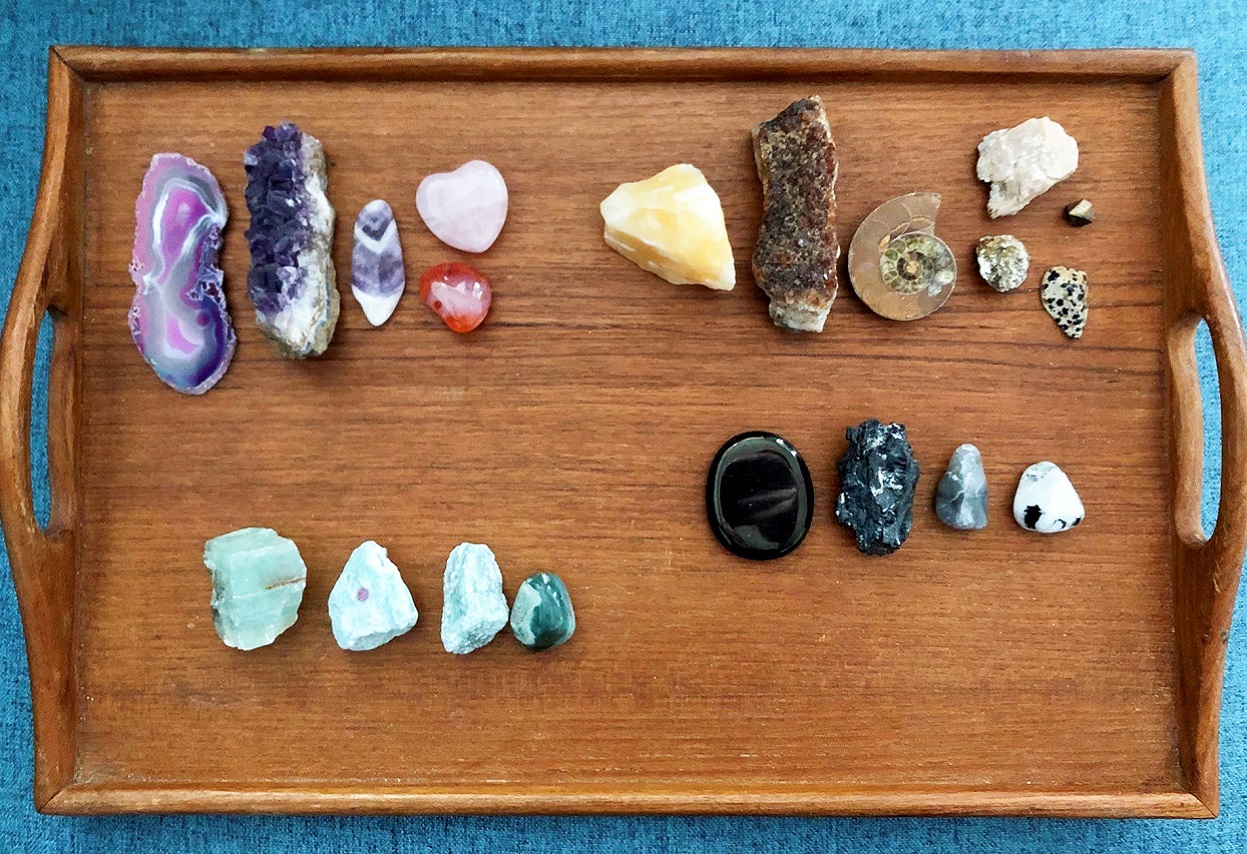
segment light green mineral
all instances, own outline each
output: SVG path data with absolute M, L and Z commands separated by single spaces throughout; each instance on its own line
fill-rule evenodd
M 204 562 L 211 573 L 213 585 L 211 604 L 216 631 L 225 645 L 242 650 L 250 650 L 270 644 L 296 621 L 306 582 L 307 569 L 294 542 L 267 528 L 245 528 L 210 539 L 204 546 Z

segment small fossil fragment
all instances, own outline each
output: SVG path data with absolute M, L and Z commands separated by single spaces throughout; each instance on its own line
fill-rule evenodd
M 840 250 L 835 230 L 836 218 L 835 186 L 838 170 L 836 147 L 821 100 L 816 96 L 793 102 L 774 118 L 758 125 L 753 131 L 754 153 L 757 170 L 763 189 L 763 216 L 752 264 L 755 281 L 770 299 L 769 314 L 776 326 L 796 331 L 822 332 L 838 289 L 836 266 Z
M 604 222 L 604 239 L 609 246 L 640 267 L 674 284 L 699 284 L 714 290 L 732 290 L 735 284 L 735 266 L 720 200 L 700 170 L 689 164 L 676 164 L 646 180 L 621 184 L 599 205 Z
M 288 121 L 274 127 L 266 127 L 259 142 L 249 148 L 243 157 L 248 181 L 245 197 L 252 220 L 246 234 L 250 247 L 251 263 L 247 291 L 255 307 L 257 324 L 283 357 L 299 359 L 322 354 L 332 338 L 340 311 L 331 252 L 335 214 L 325 194 L 327 184 L 325 160 L 320 142 Z
M 1083 226 L 1088 225 L 1094 221 L 1095 215 L 1092 203 L 1086 199 L 1082 199 L 1066 206 L 1064 210 L 1064 214 L 1067 220 L 1074 226 Z
M 982 237 L 976 248 L 976 253 L 980 275 L 985 282 L 996 291 L 1004 293 L 1015 289 L 1023 283 L 1029 271 L 1029 256 L 1022 242 L 1013 236 L 1008 234 Z
M 1077 526 L 1085 517 L 1085 508 L 1078 494 L 1066 474 L 1055 463 L 1044 461 L 1033 464 L 1025 470 L 1020 479 L 1013 503 L 1013 511 L 1016 522 L 1025 529 L 1042 533 L 1059 533 Z
M 1012 128 L 994 131 L 986 136 L 978 146 L 977 176 L 982 181 L 992 183 L 987 210 L 992 218 L 1016 214 L 1035 198 L 1074 173 L 1078 164 L 1078 147 L 1076 141 L 1058 123 L 1044 117 L 1030 119 Z
M 1088 294 L 1089 284 L 1087 275 L 1084 271 L 1056 265 L 1045 273 L 1040 293 L 1042 304 L 1061 331 L 1071 338 L 1077 339 L 1082 336 L 1088 317 Z
M 451 172 L 432 174 L 424 178 L 417 189 L 416 200 L 418 212 L 428 228 L 442 242 L 466 252 L 482 253 L 491 247 L 501 232 L 507 216 L 509 200 L 507 185 L 498 169 L 486 161 L 473 159 Z
M 202 559 L 212 575 L 211 607 L 216 630 L 221 640 L 228 646 L 242 650 L 250 650 L 270 644 L 283 632 L 296 622 L 306 583 L 307 569 L 295 543 L 267 528 L 244 528 L 207 540 Z
M 949 247 L 933 233 L 941 197 L 935 193 L 915 193 L 894 198 L 880 205 L 864 220 L 851 241 L 848 256 L 849 278 L 855 292 L 871 310 L 886 318 L 904 321 L 925 317 L 940 308 L 952 294 L 956 279 L 956 262 Z
M 366 204 L 358 216 L 354 230 L 354 246 L 352 256 L 352 293 L 372 326 L 379 326 L 389 319 L 405 289 L 405 273 L 397 226 L 391 207 L 383 200 L 377 199 Z
M 912 525 L 912 507 L 920 468 L 907 438 L 904 425 L 897 423 L 881 424 L 878 420 L 870 419 L 845 430 L 850 445 L 837 464 L 841 488 L 835 507 L 836 519 L 854 531 L 858 550 L 869 555 L 884 556 L 895 552 L 908 538 Z
M 411 630 L 417 623 L 418 613 L 411 594 L 385 548 L 371 540 L 363 543 L 353 551 L 329 595 L 328 607 L 334 639 L 342 649 L 358 651 L 371 650 Z
M 130 273 L 136 288 L 127 319 L 135 346 L 162 381 L 183 394 L 201 395 L 221 380 L 235 353 L 236 339 L 222 286 L 223 274 L 217 263 L 222 231 L 228 218 L 227 203 L 214 176 L 206 167 L 178 153 L 157 153 L 152 159 L 135 205 L 136 227 Z

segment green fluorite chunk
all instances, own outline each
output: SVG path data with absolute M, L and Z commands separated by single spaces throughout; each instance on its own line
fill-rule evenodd
M 571 638 L 575 630 L 575 617 L 570 597 L 564 582 L 557 575 L 542 572 L 532 575 L 524 581 L 517 592 L 511 611 L 510 624 L 515 637 L 527 648 L 539 651 L 561 645 Z
M 244 528 L 210 539 L 204 546 L 204 562 L 211 573 L 213 585 L 211 604 L 216 631 L 225 645 L 243 650 L 249 650 L 270 644 L 283 632 L 295 623 L 305 587 L 307 570 L 294 542 L 267 528 Z

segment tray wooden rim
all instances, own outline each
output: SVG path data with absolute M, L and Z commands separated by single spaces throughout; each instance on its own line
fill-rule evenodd
M 1247 535 L 1247 448 L 1247 344 L 1215 238 L 1203 167 L 1195 54 L 1185 50 L 963 51 L 747 48 L 731 49 L 539 48 L 203 50 L 68 46 L 50 48 L 46 142 L 36 207 L 0 343 L 0 511 L 27 644 L 35 736 L 34 802 L 41 811 L 57 813 L 157 812 L 378 813 L 623 813 L 1012 815 L 1216 817 L 1218 809 L 1218 725 L 1226 645 Z M 813 75 L 891 81 L 917 74 L 925 80 L 1125 80 L 1159 85 L 1163 173 L 1168 383 L 1170 389 L 1174 578 L 1182 791 L 1157 792 L 843 788 L 645 786 L 617 787 L 391 787 L 339 785 L 225 784 L 219 787 L 97 783 L 77 777 L 75 768 L 76 688 L 73 606 L 80 523 L 77 472 L 80 415 L 82 250 L 72 237 L 83 233 L 83 95 L 88 86 L 112 82 L 188 80 L 482 80 L 775 79 Z M 1223 418 L 1223 483 L 1218 527 L 1209 539 L 1201 529 L 1202 414 L 1193 342 L 1199 319 L 1207 320 L 1217 360 Z M 55 321 L 48 418 L 52 516 L 45 532 L 35 522 L 31 489 L 29 428 L 36 338 L 45 311 Z

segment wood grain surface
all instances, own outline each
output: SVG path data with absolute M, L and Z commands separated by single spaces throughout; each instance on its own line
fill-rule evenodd
M 63 48 L 53 53 L 43 186 L 2 343 L 0 505 L 28 641 L 37 738 L 36 803 L 45 811 L 974 813 L 1212 816 L 1217 806 L 1216 730 L 1225 641 L 1245 541 L 1244 342 L 1206 207 L 1192 56 L 1181 52 L 902 54 L 862 51 L 518 51 L 188 52 Z M 962 274 L 949 304 L 928 319 L 903 325 L 870 314 L 845 284 L 820 337 L 776 330 L 748 270 L 761 207 L 748 130 L 799 96 L 822 94 L 840 152 L 840 240 L 885 198 L 921 190 L 944 194 L 937 232 L 956 250 Z M 134 199 L 152 153 L 178 150 L 214 170 L 231 205 L 221 258 L 239 343 L 232 369 L 204 398 L 181 397 L 161 384 L 135 351 L 126 326 Z M 243 150 L 278 120 L 291 119 L 325 144 L 343 314 L 328 354 L 303 364 L 279 359 L 257 331 L 247 297 Z M 730 294 L 668 285 L 605 247 L 596 205 L 615 186 L 685 160 L 701 168 L 722 199 L 740 282 Z M 773 429 L 798 445 L 816 478 L 816 522 L 801 549 L 773 565 L 735 559 L 711 536 L 702 507 L 706 465 L 723 440 L 744 429 Z M 495 283 L 494 309 L 480 330 L 456 337 L 419 301 L 414 284 L 427 265 L 467 257 L 442 245 L 421 225 L 413 200 L 419 179 L 475 157 L 498 165 L 512 191 L 509 221 L 492 250 L 470 259 Z M 499 557 L 509 597 L 530 572 L 559 572 L 577 605 L 578 633 L 564 648 L 533 656 L 506 634 L 468 657 L 446 655 L 438 641 L 444 559 L 459 541 L 489 542 Z M 310 570 L 299 622 L 273 645 L 247 654 L 224 648 L 212 628 L 203 540 L 244 525 L 268 525 L 297 541 Z M 923 471 L 911 540 L 890 558 L 865 558 L 831 516 L 844 428 L 869 416 L 906 423 Z M 988 221 L 974 147 L 985 133 L 1042 114 L 1061 122 L 1081 143 L 1079 172 L 1013 218 Z M 326 597 L 352 547 L 373 537 L 389 549 L 422 612 L 414 631 L 368 654 L 338 650 L 330 633 Z M 373 330 L 348 294 L 351 225 L 362 204 L 385 197 L 399 220 L 410 288 L 389 324 Z M 1198 316 L 1209 319 L 1221 377 L 1224 446 L 1221 524 L 1207 545 L 1198 527 L 1201 421 L 1191 336 Z M 46 537 L 32 521 L 28 458 L 31 370 L 36 324 L 48 305 L 57 316 L 50 432 L 55 519 Z M 1022 468 L 1044 458 L 1062 465 L 1089 511 L 1078 530 L 1051 538 L 1024 532 L 1011 520 L 1011 497 Z M 931 502 L 950 451 L 967 440 L 982 448 L 991 490 L 991 526 L 974 535 L 942 527 Z M 1092 310 L 1083 340 L 1066 340 L 1039 304 L 1037 277 L 1056 263 L 1088 271 Z M 981 235 L 1008 232 L 1029 246 L 1033 274 L 1019 292 L 1000 296 L 976 279 L 971 248 Z M 1099 217 L 1085 230 L 1064 224 L 1061 207 L 1086 195 Z

